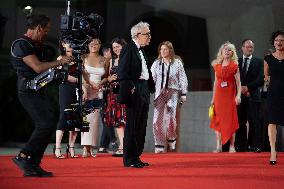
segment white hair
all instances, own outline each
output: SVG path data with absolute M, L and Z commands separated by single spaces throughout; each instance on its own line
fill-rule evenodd
M 136 38 L 137 34 L 141 32 L 144 28 L 149 28 L 149 24 L 146 22 L 142 22 L 141 20 L 138 24 L 134 25 L 131 29 L 131 36 L 132 38 Z

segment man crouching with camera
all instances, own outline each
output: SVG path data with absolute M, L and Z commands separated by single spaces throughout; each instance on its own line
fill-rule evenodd
M 34 78 L 48 69 L 72 62 L 71 57 L 62 57 L 61 61 L 44 62 L 44 50 L 41 46 L 43 40 L 46 36 L 50 28 L 50 18 L 44 15 L 32 15 L 27 18 L 27 24 L 26 22 L 27 29 L 26 33 L 20 38 L 14 41 L 11 47 L 11 62 L 18 75 L 18 80 L 17 84 L 19 101 L 34 121 L 35 128 L 31 136 L 18 155 L 12 160 L 20 169 L 24 171 L 24 176 L 29 177 L 48 177 L 53 176 L 53 173 L 46 171 L 40 167 L 41 159 L 43 158 L 44 152 L 49 142 L 50 137 L 56 128 L 56 118 L 52 110 L 51 104 L 45 93 L 44 87 L 38 91 L 30 89 L 27 86 L 28 81 Z

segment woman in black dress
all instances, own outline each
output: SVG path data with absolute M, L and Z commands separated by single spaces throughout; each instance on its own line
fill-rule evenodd
M 278 30 L 272 34 L 271 40 L 272 44 L 275 48 L 275 52 L 269 55 L 264 58 L 264 67 L 265 81 L 269 81 L 268 95 L 267 98 L 268 122 L 269 123 L 268 128 L 268 132 L 271 150 L 270 162 L 271 166 L 276 164 L 276 150 L 275 146 L 276 140 L 276 132 L 277 134 L 276 125 L 280 125 L 284 126 L 284 81 L 284 30 Z
M 57 126 L 56 135 L 56 143 L 53 150 L 54 156 L 55 158 L 59 159 L 63 159 L 67 157 L 70 155 L 71 158 L 79 158 L 77 157 L 79 156 L 75 155 L 74 147 L 77 135 L 77 131 L 76 133 L 75 130 L 68 128 L 67 122 L 65 117 L 64 114 L 64 110 L 72 104 L 76 103 L 77 102 L 76 91 L 78 79 L 77 76 L 77 63 L 73 62 L 69 65 L 65 65 L 67 66 L 62 67 L 62 69 L 68 70 L 68 77 L 67 82 L 63 83 L 59 85 L 59 98 L 60 114 L 59 121 Z M 61 50 L 63 55 L 65 55 L 72 58 L 72 54 L 73 50 L 68 42 L 62 41 L 61 46 Z M 65 156 L 61 154 L 61 144 L 63 136 L 63 135 L 65 131 L 69 132 L 69 138 L 68 143 L 66 149 L 66 157 Z M 59 60 L 63 57 L 59 55 L 58 60 Z

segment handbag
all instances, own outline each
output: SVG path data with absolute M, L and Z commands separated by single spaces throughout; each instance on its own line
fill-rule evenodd
M 215 115 L 214 104 L 213 104 L 211 105 L 210 106 L 208 111 L 208 115 L 211 120 Z

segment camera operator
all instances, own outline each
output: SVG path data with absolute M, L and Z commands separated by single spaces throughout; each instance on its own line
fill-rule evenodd
M 47 69 L 55 67 L 71 62 L 71 57 L 62 57 L 61 61 L 45 62 L 44 59 L 44 50 L 42 47 L 42 41 L 46 36 L 50 28 L 50 19 L 45 15 L 32 15 L 27 18 L 27 24 L 26 22 L 27 29 L 25 35 L 14 41 L 11 47 L 11 62 L 17 73 L 18 77 L 18 98 L 21 103 L 33 120 L 35 124 L 35 128 L 30 138 L 17 156 L 12 161 L 21 169 L 24 171 L 24 176 L 41 177 L 48 177 L 53 176 L 53 172 L 47 172 L 40 167 L 41 159 L 43 158 L 44 152 L 49 142 L 49 140 L 56 127 L 56 118 L 52 111 L 51 103 L 49 101 L 45 93 L 45 88 L 43 88 L 38 91 L 32 90 L 27 88 L 28 81 L 32 79 L 42 72 L 47 70 Z

